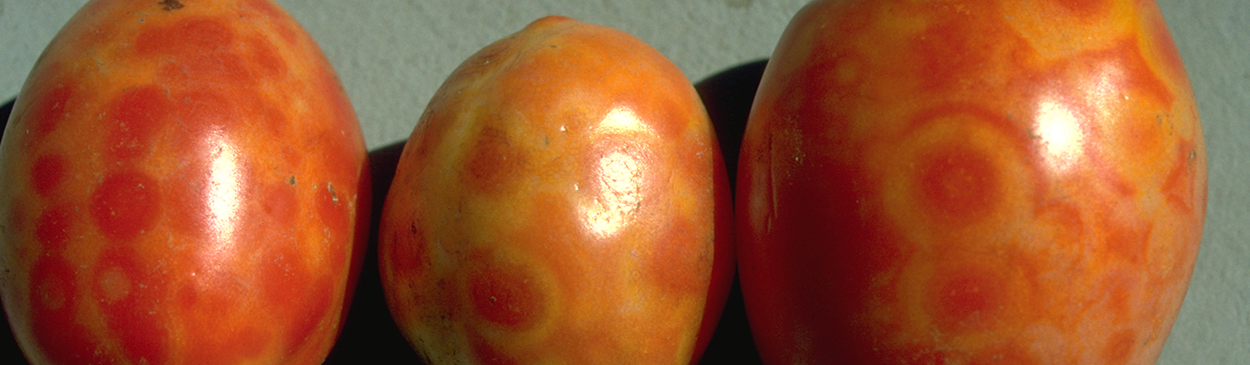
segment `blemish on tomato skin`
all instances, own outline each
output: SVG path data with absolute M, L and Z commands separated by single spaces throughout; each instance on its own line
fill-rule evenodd
M 1197 167 L 1197 154 L 1192 141 L 1181 141 L 1177 150 L 1177 156 L 1173 163 L 1172 169 L 1161 188 L 1169 204 L 1184 212 L 1192 212 L 1194 209 L 1195 185 L 1194 181 Z
M 994 322 L 997 316 L 1004 308 L 1003 288 L 1007 287 L 1007 281 L 1003 273 L 970 264 L 966 266 L 950 268 L 932 275 L 937 281 L 933 286 L 930 300 L 935 304 L 933 317 L 938 327 L 948 332 L 957 333 L 967 330 L 979 329 Z
M 1024 41 L 1017 36 L 1009 36 L 1016 34 L 1005 24 L 997 22 L 971 22 L 966 19 L 967 15 L 959 12 L 949 12 L 937 19 L 925 30 L 916 34 L 909 42 L 909 47 L 916 50 L 915 55 L 923 55 L 918 62 L 921 87 L 926 92 L 979 91 L 989 89 L 992 81 L 983 70 L 983 65 L 1004 62 L 1024 64 L 1017 60 L 1001 61 L 995 58 L 1017 56 L 1012 51 L 1024 48 Z M 999 54 L 1000 50 L 1005 50 L 1006 54 Z M 990 34 L 999 36 L 989 38 Z
M 1027 351 L 1027 347 L 1021 344 L 1009 344 L 986 351 L 982 351 L 972 357 L 969 361 L 969 365 L 1035 365 L 1040 364 L 1039 360 Z
M 41 196 L 47 197 L 59 187 L 64 182 L 65 163 L 64 156 L 53 154 L 39 156 L 35 161 L 31 169 L 31 184 L 36 193 Z
M 208 238 L 211 232 L 212 224 L 212 219 L 210 215 L 209 202 L 204 198 L 209 185 L 209 180 L 207 174 L 208 164 L 202 161 L 184 161 L 185 166 L 175 171 L 169 180 L 174 183 L 168 185 L 168 194 L 162 194 L 165 200 L 164 205 L 169 207 L 168 218 L 168 225 L 186 240 L 193 242 Z
M 259 21 L 267 21 L 272 22 L 276 19 L 289 19 L 290 17 L 281 7 L 271 1 L 257 0 L 245 0 L 242 7 L 261 14 L 254 16 L 250 14 L 244 13 L 244 17 L 255 18 Z M 294 44 L 298 42 L 299 38 L 298 33 L 285 24 L 277 24 L 273 28 L 287 43 Z
M 156 135 L 168 121 L 169 111 L 175 109 L 165 89 L 152 85 L 146 85 L 127 90 L 116 97 L 109 104 L 113 104 L 107 115 L 108 140 L 107 144 L 108 152 L 114 157 L 123 161 L 132 160 L 146 156 L 151 150 L 151 144 Z
M 1151 68 L 1148 61 L 1144 57 L 1141 47 L 1134 37 L 1118 41 L 1114 46 L 1105 49 L 1088 51 L 1071 58 L 1073 66 L 1093 70 L 1102 67 L 1112 67 L 1116 77 L 1107 80 L 1112 84 L 1100 85 L 1100 87 L 1139 93 L 1151 98 L 1157 105 L 1173 105 L 1175 100 L 1176 96 Z
M 322 225 L 322 238 L 330 242 L 326 246 L 328 253 L 326 258 L 333 263 L 331 267 L 337 270 L 340 264 L 346 264 L 348 253 L 352 251 L 353 237 L 353 218 L 351 209 L 354 205 L 347 204 L 347 195 L 340 198 L 340 194 L 348 193 L 336 191 L 336 185 L 332 182 L 326 182 L 324 187 L 315 191 L 315 209 Z
M 1104 348 L 1102 352 L 1102 357 L 1106 364 L 1124 364 L 1132 357 L 1135 347 L 1137 334 L 1132 330 L 1123 330 L 1113 335 Z
M 296 354 L 305 347 L 314 345 L 305 341 L 313 339 L 317 329 L 326 323 L 335 297 L 335 282 L 332 275 L 316 275 L 321 272 L 310 269 L 307 259 L 300 252 L 294 238 L 282 238 L 280 243 L 272 244 L 269 251 L 261 255 L 257 276 L 262 292 L 261 298 L 278 323 L 286 331 L 278 336 L 285 340 L 283 349 L 287 355 Z
M 1122 274 L 1108 277 L 1102 284 L 1102 289 L 1097 293 L 1105 298 L 1105 304 L 1107 312 L 1111 315 L 1111 320 L 1115 323 L 1128 323 L 1132 320 L 1131 315 L 1131 311 L 1134 303 L 1132 302 L 1134 289 L 1134 285 L 1138 283 L 1138 279 L 1128 276 L 1131 274 Z
M 120 171 L 107 174 L 91 195 L 90 210 L 92 221 L 104 236 L 114 242 L 120 242 L 129 240 L 152 227 L 159 215 L 161 206 L 160 195 L 160 188 L 155 179 L 148 175 L 137 171 Z
M 406 227 L 398 227 L 390 230 L 391 234 L 385 248 L 388 252 L 390 266 L 393 271 L 392 274 L 397 278 L 419 278 L 424 277 L 422 272 L 427 262 L 426 253 L 426 242 L 424 229 L 418 229 L 415 219 Z M 413 210 L 420 212 L 419 208 Z
M 951 146 L 929 153 L 917 166 L 919 171 L 920 195 L 923 205 L 935 220 L 966 224 L 971 223 L 986 217 L 993 209 L 999 198 L 999 182 L 998 172 L 992 161 L 980 152 L 958 146 Z
M 238 43 L 239 35 L 221 19 L 209 17 L 193 17 L 168 26 L 145 28 L 134 40 L 134 50 L 139 56 L 152 57 L 161 64 L 159 74 L 161 78 L 178 83 L 202 84 L 210 81 L 213 86 L 230 85 L 251 85 L 257 82 L 259 76 L 241 54 L 242 50 Z
M 261 201 L 260 200 L 262 210 L 270 219 L 265 220 L 272 222 L 275 226 L 282 227 L 294 227 L 296 222 L 297 215 L 300 210 L 300 205 L 296 193 L 295 186 L 291 185 L 286 182 L 280 182 L 271 185 L 267 188 Z M 292 176 L 290 181 L 295 181 Z
M 185 6 L 178 0 L 163 0 L 158 3 L 158 5 L 161 5 L 162 10 L 167 11 L 167 12 L 177 10 L 182 8 Z
M 134 45 L 135 50 L 141 55 L 181 56 L 185 57 L 203 53 L 219 51 L 230 46 L 234 41 L 236 37 L 234 30 L 219 20 L 206 17 L 197 17 L 183 20 L 170 26 L 145 28 L 136 38 Z
M 204 141 L 204 139 L 224 138 L 224 131 L 237 130 L 242 123 L 249 121 L 251 117 L 245 118 L 245 112 L 240 110 L 239 99 L 260 98 L 247 91 L 232 94 L 224 90 L 203 89 L 178 93 L 173 97 L 179 104 L 177 108 L 177 114 L 178 126 L 185 130 L 180 134 L 186 138 L 185 145 L 203 148 L 214 148 L 218 146 L 201 146 L 204 142 L 215 143 L 219 141 Z
M 472 350 L 473 356 L 480 364 L 497 365 L 511 365 L 518 363 L 504 352 L 499 349 L 493 344 L 475 331 L 469 335 L 470 347 Z
M 160 274 L 152 263 L 141 261 L 134 249 L 127 246 L 116 246 L 105 249 L 94 269 L 95 284 L 93 292 L 100 305 L 100 310 L 110 331 L 114 332 L 121 341 L 121 347 L 127 358 L 150 363 L 164 363 L 169 355 L 168 331 L 164 324 L 167 320 L 161 307 L 166 288 Z
M 71 111 L 70 104 L 74 95 L 72 86 L 62 82 L 55 82 L 49 91 L 37 95 L 29 108 L 15 120 L 27 125 L 32 134 L 32 139 L 38 140 L 55 130 L 65 119 Z
M 1133 265 L 1139 265 L 1146 261 L 1147 246 L 1153 229 L 1153 225 L 1136 222 L 1121 222 L 1109 217 L 1103 217 L 1100 223 L 1105 234 L 1103 243 L 1106 250 L 1112 255 Z
M 308 277 L 308 268 L 299 252 L 294 238 L 285 238 L 278 242 L 269 243 L 270 250 L 262 255 L 261 260 L 258 264 L 260 282 L 263 284 L 264 300 L 271 305 L 280 308 L 290 304 L 290 298 L 297 298 L 302 289 L 302 281 Z
M 45 254 L 58 254 L 66 249 L 69 243 L 71 225 L 73 221 L 70 215 L 70 208 L 66 206 L 54 206 L 45 211 L 41 214 L 36 222 L 35 234 L 36 240 L 42 244 Z
M 489 258 L 487 253 L 477 253 L 484 264 L 470 269 L 466 281 L 468 298 L 475 313 L 482 319 L 505 327 L 510 330 L 523 330 L 533 325 L 542 314 L 545 299 L 536 281 L 528 269 L 519 264 L 503 262 Z
M 1105 0 L 1048 0 L 1063 8 L 1075 16 L 1084 19 L 1097 19 L 1106 18 L 1102 15 L 1111 10 L 1113 4 L 1109 1 Z
M 1149 16 L 1149 20 L 1147 24 L 1143 25 L 1147 30 L 1149 46 L 1163 61 L 1163 67 L 1165 72 L 1173 72 L 1180 77 L 1179 85 L 1190 85 L 1188 78 L 1182 59 L 1163 16 L 1156 11 Z
M 246 114 L 255 116 L 276 139 L 288 135 L 291 125 L 290 121 L 282 110 L 268 103 L 263 102 L 259 95 L 255 99 L 258 105 Z M 282 155 L 288 166 L 299 166 L 299 157 L 294 155 L 294 148 L 287 146 L 283 146 Z
M 706 286 L 710 272 L 698 269 L 708 265 L 701 265 L 701 261 L 710 260 L 710 252 L 698 249 L 711 243 L 705 240 L 698 240 L 703 236 L 695 229 L 696 225 L 688 217 L 674 217 L 670 224 L 650 247 L 653 249 L 644 256 L 647 279 L 670 293 L 687 293 L 700 290 Z
M 474 146 L 468 149 L 461 180 L 474 190 L 481 192 L 498 192 L 508 180 L 517 175 L 524 166 L 524 160 L 517 147 L 512 146 L 513 142 L 507 132 L 498 128 L 486 127 L 481 130 L 477 136 Z
M 263 37 L 258 36 L 248 37 L 246 42 L 252 54 L 252 64 L 258 67 L 261 72 L 261 76 L 273 79 L 280 79 L 286 76 L 288 69 L 288 65 L 276 50 L 275 45 Z
M 73 266 L 63 259 L 53 256 L 47 256 L 37 261 L 32 268 L 29 291 L 32 295 L 31 317 L 33 321 L 30 326 L 36 341 L 43 348 L 56 350 L 44 352 L 51 361 L 59 363 L 85 363 L 103 360 L 96 357 L 95 350 L 99 344 L 84 325 L 78 322 L 76 313 L 79 305 L 78 287 L 76 283 L 77 273 Z
M 187 364 L 196 365 L 220 365 L 241 363 L 248 359 L 253 359 L 262 354 L 266 347 L 270 345 L 270 339 L 265 332 L 254 326 L 244 326 L 232 327 L 227 323 L 218 323 L 217 332 L 206 332 L 190 335 L 188 342 L 196 345 L 185 348 Z M 197 327 L 197 329 L 214 328 L 210 325 L 205 327 Z M 220 333 L 231 333 L 231 336 L 221 336 Z
M 180 319 L 182 329 L 181 334 L 187 343 L 196 345 L 185 347 L 184 358 L 192 360 L 188 364 L 234 364 L 248 358 L 254 358 L 271 344 L 273 322 L 259 325 L 236 323 L 236 319 L 246 319 L 248 299 L 238 294 L 246 292 L 239 276 L 232 272 L 214 272 L 200 268 L 189 269 L 191 275 L 177 290 L 172 299 L 173 315 Z

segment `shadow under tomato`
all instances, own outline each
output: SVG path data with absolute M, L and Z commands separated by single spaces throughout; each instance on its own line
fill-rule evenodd
M 382 208 L 404 146 L 404 140 L 369 151 L 372 187 L 372 217 L 369 227 L 369 240 L 359 278 L 344 326 L 337 341 L 324 364 L 348 364 L 371 363 L 418 364 L 423 363 L 410 346 L 393 320 L 386 303 L 378 265 L 378 234 Z
M 4 327 L 0 332 L 0 364 L 12 364 L 16 365 L 28 363 L 22 354 L 9 325 L 7 313 L 0 313 L 0 318 L 2 318 Z M 0 107 L 0 138 L 3 138 L 3 130 L 7 122 L 15 103 L 15 98 L 11 98 Z M 3 311 L 3 304 L 0 302 L 0 311 Z
M 736 189 L 736 175 L 740 148 L 754 96 L 767 63 L 766 59 L 742 64 L 717 73 L 697 83 L 695 87 L 703 102 L 714 127 L 726 165 L 731 190 Z M 744 302 L 738 278 L 736 273 L 724 310 L 715 331 L 699 364 L 760 364 L 762 361 L 754 343 L 747 319 Z

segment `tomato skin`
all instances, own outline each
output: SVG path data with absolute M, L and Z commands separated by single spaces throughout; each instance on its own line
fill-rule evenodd
M 0 290 L 13 331 L 28 359 L 35 364 L 96 363 L 135 364 L 321 363 L 334 342 L 346 311 L 366 239 L 370 197 L 366 152 L 360 126 L 332 68 L 315 43 L 285 11 L 271 1 L 96 1 L 88 2 L 61 31 L 38 60 L 18 98 L 0 146 Z
M 617 30 L 555 16 L 537 20 L 521 31 L 484 48 L 461 65 L 436 93 L 405 146 L 383 209 L 379 234 L 379 265 L 389 307 L 404 335 L 430 363 L 607 363 L 670 364 L 690 362 L 705 310 L 719 312 L 732 277 L 732 214 L 728 181 L 709 119 L 689 80 L 664 57 L 641 41 Z
M 1156 360 L 1183 300 L 1200 242 L 1206 203 L 1206 158 L 1200 123 L 1187 77 L 1159 11 L 1153 1 L 882 1 L 819 1 L 808 5 L 792 20 L 767 67 L 750 116 L 739 160 L 737 228 L 740 279 L 754 336 L 765 363 L 928 364 L 1150 364 Z

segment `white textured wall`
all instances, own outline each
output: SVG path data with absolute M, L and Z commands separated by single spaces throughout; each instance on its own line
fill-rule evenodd
M 646 41 L 673 60 L 694 81 L 745 62 L 767 57 L 786 23 L 805 0 L 694 0 L 672 1 L 650 0 L 379 0 L 373 1 L 279 0 L 319 42 L 337 68 L 357 110 L 371 149 L 406 138 L 433 92 L 456 65 L 478 49 L 546 14 L 560 14 L 624 30 Z M 1242 0 L 1159 0 L 1189 70 L 1204 122 L 1208 146 L 1210 178 L 1208 218 L 1202 249 L 1188 296 L 1160 364 L 1247 364 L 1250 358 L 1250 161 L 1250 55 L 1250 4 Z M 83 1 L 71 0 L 0 0 L 0 102 L 15 96 L 42 48 Z

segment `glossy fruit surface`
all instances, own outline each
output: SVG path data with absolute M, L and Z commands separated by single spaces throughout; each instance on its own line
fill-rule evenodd
M 66 25 L 40 57 L 19 97 L 0 146 L 0 267 L 0 290 L 15 335 L 32 363 L 200 364 L 257 363 L 321 363 L 337 334 L 364 243 L 369 201 L 368 167 L 361 129 L 334 72 L 314 42 L 290 16 L 270 1 L 103 1 L 90 1 Z
M 1159 354 L 1183 300 L 1199 246 L 1206 205 L 1206 156 L 1199 119 L 1187 76 L 1163 19 L 1153 1 L 882 1 L 821 1 L 810 4 L 792 20 L 767 67 L 750 116 L 739 163 L 737 231 L 741 282 L 755 339 L 767 363 L 926 364 L 1152 364 Z
M 462 64 L 436 93 L 406 145 L 383 210 L 379 236 L 380 270 L 390 309 L 410 342 L 434 364 L 467 363 L 674 364 L 691 360 L 705 307 L 718 318 L 732 275 L 730 194 L 714 133 L 694 88 L 681 72 L 653 48 L 623 32 L 562 17 L 546 17 L 480 51 Z

